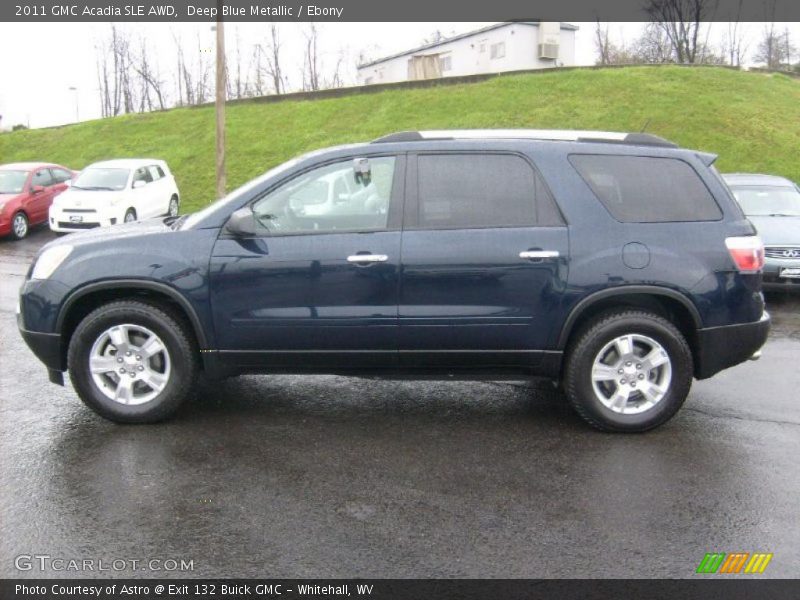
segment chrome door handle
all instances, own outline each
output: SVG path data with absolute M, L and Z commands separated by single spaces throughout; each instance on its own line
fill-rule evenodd
M 527 250 L 519 253 L 519 257 L 523 259 L 542 259 L 555 258 L 559 257 L 559 251 L 541 250 Z
M 347 256 L 347 261 L 351 263 L 369 263 L 384 262 L 388 260 L 388 256 L 383 254 L 358 254 L 354 255 Z

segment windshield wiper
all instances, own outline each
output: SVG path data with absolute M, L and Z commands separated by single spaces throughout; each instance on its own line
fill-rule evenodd
M 78 189 L 81 189 L 91 191 L 114 191 L 114 188 L 105 186 L 90 186 L 86 187 L 82 187 Z

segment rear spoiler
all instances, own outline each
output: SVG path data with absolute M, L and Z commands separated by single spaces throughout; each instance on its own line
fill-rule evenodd
M 695 152 L 696 155 L 703 164 L 707 167 L 711 167 L 714 163 L 718 157 L 718 155 L 710 153 L 700 152 Z

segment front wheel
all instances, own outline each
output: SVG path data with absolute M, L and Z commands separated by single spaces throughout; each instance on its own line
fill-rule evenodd
M 136 301 L 119 301 L 102 306 L 89 314 L 78 326 L 70 342 L 68 352 L 68 364 L 71 380 L 83 402 L 103 417 L 120 423 L 147 423 L 162 420 L 173 414 L 188 395 L 198 370 L 196 350 L 190 340 L 190 335 L 181 319 L 158 306 Z
M 693 364 L 691 351 L 683 335 L 671 322 L 651 312 L 638 310 L 623 310 L 607 313 L 592 321 L 583 328 L 569 350 L 564 375 L 564 388 L 570 402 L 581 417 L 594 427 L 605 431 L 640 432 L 655 428 L 670 419 L 680 409 L 688 394 L 692 383 Z
M 29 229 L 29 222 L 27 216 L 21 211 L 15 214 L 12 220 L 11 234 L 13 238 L 19 240 L 24 238 L 27 236 Z

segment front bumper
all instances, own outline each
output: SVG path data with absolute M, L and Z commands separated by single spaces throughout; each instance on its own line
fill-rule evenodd
M 92 209 L 73 209 L 51 206 L 49 213 L 48 223 L 52 231 L 65 233 L 68 232 L 80 231 L 93 228 L 113 225 L 122 221 L 110 210 L 97 211 Z
M 697 330 L 697 344 L 695 356 L 695 378 L 700 379 L 708 378 L 723 370 L 759 356 L 759 351 L 766 341 L 769 333 L 771 322 L 769 315 L 765 310 L 760 320 L 756 322 L 702 329 Z
M 795 269 L 800 269 L 800 260 L 792 259 L 780 259 L 768 257 L 765 262 L 763 270 L 763 289 L 773 291 L 781 289 L 787 290 L 792 289 L 800 290 L 800 278 L 789 278 L 780 276 L 782 270 L 790 268 Z

